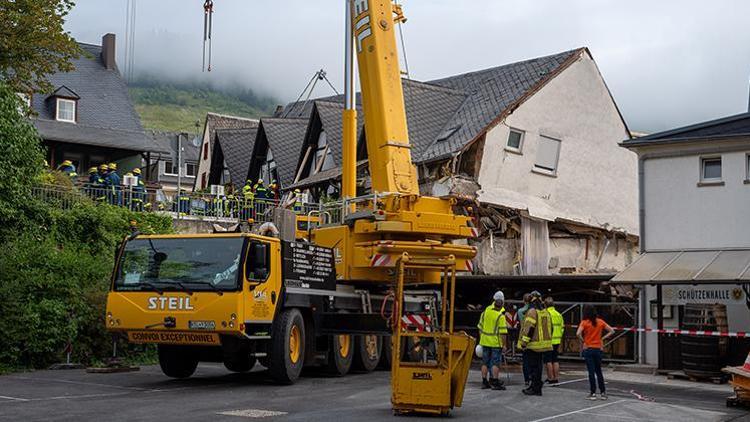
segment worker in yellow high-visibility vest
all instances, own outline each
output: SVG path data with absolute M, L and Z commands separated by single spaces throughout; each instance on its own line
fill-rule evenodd
M 547 383 L 552 384 L 557 384 L 559 381 L 560 368 L 558 356 L 560 346 L 564 331 L 564 320 L 562 315 L 554 308 L 554 301 L 552 297 L 549 296 L 545 298 L 544 303 L 548 312 L 549 312 L 552 324 L 552 344 L 553 350 L 545 353 L 543 357 L 547 373 Z
M 482 350 L 482 364 L 481 368 L 482 380 L 482 389 L 492 388 L 494 390 L 505 390 L 503 383 L 499 378 L 500 370 L 500 365 L 502 361 L 502 351 L 507 335 L 507 327 L 505 315 L 504 300 L 504 295 L 502 291 L 497 291 L 493 296 L 493 303 L 484 310 L 481 315 L 477 326 L 480 336 L 479 344 Z
M 552 324 L 550 314 L 545 308 L 540 293 L 536 291 L 531 293 L 530 306 L 524 316 L 518 342 L 518 347 L 524 351 L 528 360 L 528 364 L 530 379 L 530 386 L 521 391 L 527 395 L 542 396 L 542 381 L 543 353 L 552 350 Z

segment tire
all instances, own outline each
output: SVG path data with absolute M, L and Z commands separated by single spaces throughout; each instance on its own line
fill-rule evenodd
M 304 321 L 300 311 L 295 308 L 291 308 L 283 311 L 273 325 L 271 343 L 271 352 L 268 358 L 268 368 L 271 376 L 278 382 L 284 384 L 292 384 L 298 379 L 304 364 L 305 354 L 305 330 Z
M 162 372 L 169 377 L 181 379 L 188 378 L 195 372 L 198 363 L 198 359 L 193 350 L 188 347 L 184 347 L 159 344 L 158 351 L 159 362 Z
M 335 376 L 343 376 L 347 374 L 352 366 L 354 353 L 354 347 L 355 341 L 351 335 L 331 335 L 329 342 L 329 350 L 326 368 L 326 372 Z
M 372 372 L 377 366 L 380 358 L 382 347 L 382 337 L 374 335 L 363 336 L 355 336 L 354 349 L 353 366 L 357 371 L 364 372 Z
M 256 361 L 256 357 L 249 356 L 247 357 L 237 358 L 226 360 L 224 361 L 224 365 L 229 371 L 241 373 L 249 372 L 255 365 Z

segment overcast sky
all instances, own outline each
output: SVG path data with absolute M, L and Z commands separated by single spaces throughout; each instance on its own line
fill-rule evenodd
M 585 46 L 589 47 L 631 130 L 650 132 L 747 111 L 750 74 L 750 2 L 742 0 L 548 0 L 402 0 L 409 21 L 404 27 L 407 55 L 412 79 L 428 80 Z M 315 71 L 323 67 L 338 90 L 342 88 L 344 0 L 215 0 L 212 73 L 201 74 L 203 19 L 202 0 L 137 1 L 135 71 L 165 73 L 178 78 L 207 78 L 220 83 L 239 83 L 271 95 L 283 102 L 294 100 Z M 98 43 L 105 32 L 117 33 L 119 54 L 123 52 L 127 0 L 78 0 L 66 26 L 79 41 Z M 316 93 L 327 96 L 332 90 L 320 87 Z

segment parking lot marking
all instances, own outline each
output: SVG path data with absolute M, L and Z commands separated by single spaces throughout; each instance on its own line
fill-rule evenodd
M 246 409 L 242 410 L 237 410 L 221 412 L 216 413 L 219 415 L 228 416 L 233 416 L 249 418 L 261 418 L 279 416 L 286 415 L 287 412 L 276 411 L 256 409 Z
M 20 398 L 5 396 L 0 396 L 0 399 L 3 399 L 13 401 L 29 401 L 29 399 Z
M 555 383 L 556 384 L 550 384 L 549 387 L 556 387 L 572 383 L 574 383 L 584 381 L 589 379 L 587 378 L 583 378 L 579 379 L 571 380 Z
M 69 384 L 84 385 L 100 387 L 104 387 L 137 391 L 152 391 L 152 389 L 147 388 L 123 386 L 107 384 L 88 382 L 67 380 L 61 379 L 50 378 L 32 377 L 14 376 L 5 376 L 5 378 L 16 379 L 28 381 L 38 381 L 55 382 Z
M 585 412 L 596 409 L 598 409 L 609 406 L 628 401 L 623 399 L 620 400 L 603 404 L 586 408 L 547 417 L 535 420 L 530 422 L 541 422 L 555 419 Z

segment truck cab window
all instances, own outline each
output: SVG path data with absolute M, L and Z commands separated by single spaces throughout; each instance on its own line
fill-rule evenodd
M 254 241 L 250 243 L 248 254 L 246 269 L 246 277 L 249 281 L 260 282 L 264 282 L 267 280 L 270 270 L 270 261 L 268 244 L 260 242 Z

